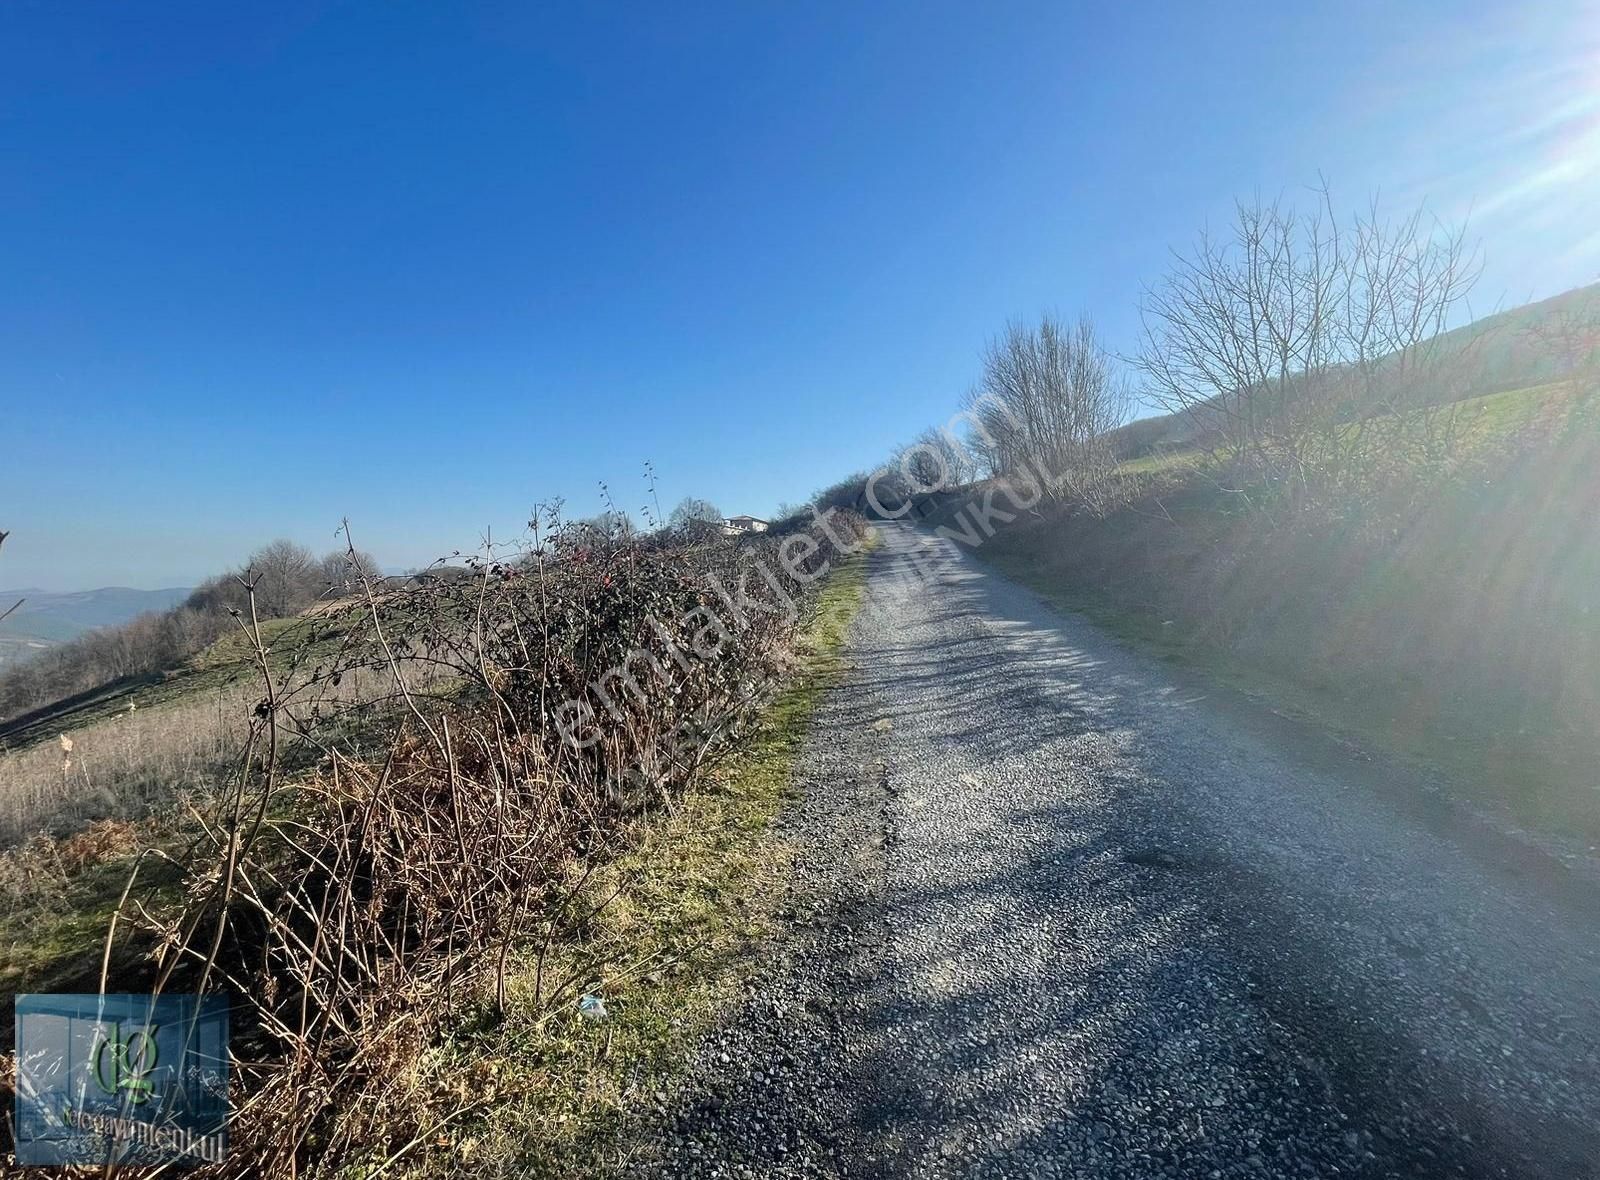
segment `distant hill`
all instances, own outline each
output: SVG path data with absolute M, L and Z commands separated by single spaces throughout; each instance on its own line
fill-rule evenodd
M 1600 323 L 1600 284 L 1578 288 L 1544 300 L 1486 316 L 1439 336 L 1442 355 L 1467 355 L 1466 378 L 1454 392 L 1455 399 L 1465 400 L 1560 380 L 1569 375 L 1570 367 L 1560 345 L 1551 339 L 1566 319 Z M 1159 451 L 1181 450 L 1193 446 L 1202 428 L 1202 410 L 1144 417 L 1110 433 L 1118 454 L 1127 460 Z
M 24 604 L 0 624 L 0 667 L 97 628 L 117 625 L 144 613 L 165 610 L 187 599 L 189 588 L 142 590 L 120 587 L 109 587 L 78 592 L 56 593 L 32 589 L 0 590 L 0 611 L 21 598 Z

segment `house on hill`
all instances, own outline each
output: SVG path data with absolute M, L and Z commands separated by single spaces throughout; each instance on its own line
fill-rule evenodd
M 722 532 L 727 536 L 734 536 L 768 531 L 768 521 L 748 515 L 739 515 L 724 519 Z

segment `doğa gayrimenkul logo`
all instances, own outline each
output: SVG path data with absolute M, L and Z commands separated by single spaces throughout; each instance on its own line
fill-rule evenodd
M 106 1164 L 165 1167 L 220 1161 L 226 1153 L 228 1078 L 228 1006 L 221 995 L 35 995 L 16 997 L 16 1161 L 19 1165 Z

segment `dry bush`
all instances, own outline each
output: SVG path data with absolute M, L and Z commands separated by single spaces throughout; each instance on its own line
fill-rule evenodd
M 56 855 L 62 870 L 69 876 L 132 853 L 138 844 L 136 827 L 126 820 L 101 819 L 93 822 L 81 831 L 59 840 L 56 846 Z
M 41 832 L 15 847 L 0 851 L 0 912 L 17 914 L 59 905 L 65 888 L 74 876 L 94 867 L 121 859 L 133 853 L 140 843 L 140 829 L 128 821 L 107 819 L 93 822 L 80 832 L 59 839 Z
M 641 808 L 670 805 L 699 772 L 729 749 L 783 673 L 818 572 L 862 531 L 859 519 L 835 514 L 832 532 L 704 545 L 539 520 L 532 548 L 512 559 L 474 561 L 468 577 L 417 577 L 402 590 L 368 588 L 360 617 L 341 620 L 345 637 L 336 658 L 309 655 L 298 666 L 302 685 L 290 700 L 264 643 L 258 643 L 259 694 L 234 784 L 212 812 L 199 854 L 187 867 L 189 904 L 178 914 L 147 913 L 135 888 L 126 915 L 150 927 L 160 944 L 157 986 L 201 990 L 228 984 L 251 1004 L 237 1022 L 251 1061 L 236 1119 L 229 1175 L 304 1175 L 359 1159 L 394 1160 L 471 1105 L 419 1090 L 417 1065 L 426 1048 L 470 1013 L 504 1010 L 511 965 L 531 955 L 535 1005 L 567 1005 L 584 981 L 544 977 L 545 950 L 594 916 L 586 885 L 617 848 L 622 819 Z M 385 668 L 388 692 L 348 708 L 320 698 L 356 669 Z M 286 777 L 282 754 L 291 737 L 326 755 L 316 773 Z
M 20 845 L 0 852 L 0 907 L 7 913 L 18 914 L 35 910 L 51 902 L 61 894 L 67 876 L 58 856 L 56 840 L 42 833 Z

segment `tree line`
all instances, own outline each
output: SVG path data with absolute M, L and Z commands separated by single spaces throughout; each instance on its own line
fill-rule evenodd
M 253 587 L 257 616 L 264 619 L 292 617 L 319 600 L 343 597 L 359 589 L 362 572 L 376 577 L 377 565 L 370 555 L 335 550 L 319 558 L 307 548 L 287 540 L 276 540 L 253 552 L 241 567 L 208 579 L 192 591 L 184 602 L 166 611 L 145 613 L 121 625 L 97 629 L 44 651 L 0 676 L 0 720 L 6 720 L 117 681 L 156 674 L 176 667 L 236 627 L 235 617 L 250 612 Z
M 817 503 L 892 509 L 980 478 L 1048 479 L 1043 494 L 1104 514 L 1139 493 L 1139 482 L 1118 467 L 1164 438 L 1176 438 L 1220 484 L 1259 493 L 1254 503 L 1313 502 L 1340 491 L 1369 491 L 1380 482 L 1444 469 L 1459 455 L 1468 420 L 1454 406 L 1482 388 L 1488 352 L 1522 345 L 1458 323 L 1470 319 L 1468 299 L 1481 272 L 1480 255 L 1462 226 L 1446 225 L 1419 206 L 1395 217 L 1373 200 L 1354 215 L 1340 215 L 1324 182 L 1301 205 L 1285 199 L 1238 201 L 1225 233 L 1201 233 L 1140 296 L 1137 344 L 1128 354 L 1109 350 L 1089 317 L 1009 323 L 982 351 L 980 375 L 949 424 L 924 431 L 873 473 L 857 473 L 817 493 Z M 1511 334 L 1539 345 L 1564 379 L 1600 372 L 1600 298 Z M 1168 419 L 1129 422 L 1138 407 L 1168 412 Z

